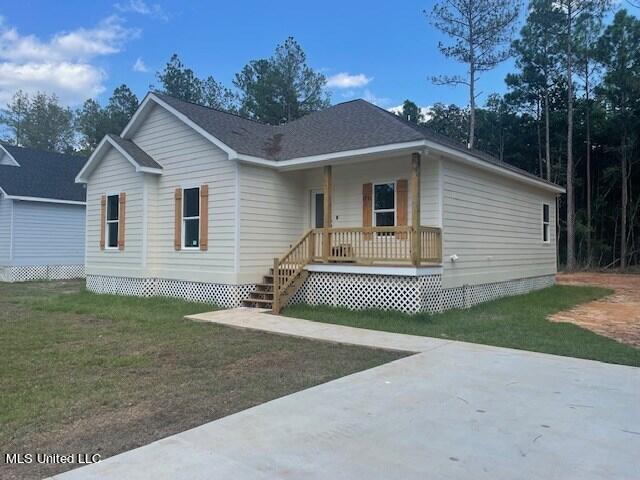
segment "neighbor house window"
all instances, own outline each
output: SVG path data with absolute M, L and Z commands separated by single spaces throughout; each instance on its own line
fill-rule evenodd
M 395 226 L 396 209 L 395 200 L 395 183 L 391 182 L 392 183 L 386 183 L 374 184 L 374 196 L 373 203 L 374 207 L 373 211 L 374 219 L 374 225 L 380 227 Z
M 200 233 L 200 188 L 198 187 L 184 189 L 183 194 L 183 248 L 198 248 L 200 244 L 199 231 Z
M 119 195 L 109 195 L 107 198 L 107 213 L 106 217 L 107 237 L 107 248 L 118 248 L 119 218 Z
M 550 240 L 550 223 L 549 204 L 543 204 L 543 215 L 542 230 L 543 242 L 548 243 Z

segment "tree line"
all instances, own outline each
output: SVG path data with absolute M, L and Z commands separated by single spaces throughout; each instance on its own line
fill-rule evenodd
M 637 265 L 640 254 L 640 174 L 637 169 L 640 146 L 640 21 L 623 9 L 613 12 L 611 0 L 529 0 L 523 23 L 520 4 L 513 0 L 440 0 L 426 14 L 431 24 L 442 32 L 446 40 L 437 45 L 442 54 L 466 65 L 466 75 L 432 77 L 431 82 L 441 85 L 462 85 L 468 89 L 469 99 L 467 106 L 432 104 L 427 117 L 423 119 L 416 103 L 406 100 L 401 115 L 445 135 L 567 188 L 567 195 L 559 198 L 559 250 L 561 262 L 573 270 L 576 266 L 603 267 Z M 199 77 L 174 54 L 156 77 L 159 85 L 152 88 L 184 100 L 220 109 L 271 124 L 282 124 L 331 105 L 324 75 L 309 66 L 303 48 L 290 37 L 267 58 L 252 60 L 235 76 L 231 89 L 210 76 Z M 18 91 L 1 116 L 0 120 L 10 131 L 9 142 L 51 150 L 90 153 L 106 133 L 119 133 L 138 106 L 138 99 L 125 84 L 116 88 L 104 107 L 90 98 L 76 112 L 61 106 L 55 96 L 42 93 L 30 96 Z M 515 69 L 505 77 L 506 94 L 488 94 L 484 106 L 476 106 L 478 79 L 509 57 L 515 59 Z
M 447 0 L 437 2 L 427 16 L 429 21 L 444 34 L 446 40 L 437 45 L 443 54 L 465 65 L 467 75 L 453 77 L 442 76 L 431 79 L 436 84 L 464 85 L 469 90 L 468 106 L 436 104 L 431 107 L 427 118 L 421 118 L 417 104 L 406 100 L 402 116 L 476 148 L 567 188 L 567 194 L 559 199 L 560 260 L 570 271 L 578 267 L 625 267 L 638 264 L 640 253 L 640 173 L 638 169 L 640 146 L 640 21 L 622 7 L 613 13 L 611 0 L 532 0 L 528 2 L 525 19 L 516 36 L 521 5 L 511 0 Z M 488 95 L 484 107 L 475 107 L 478 77 L 507 58 L 515 58 L 515 69 L 505 77 L 506 93 Z
M 177 54 L 173 54 L 162 70 L 155 73 L 159 85 L 150 88 L 187 101 L 232 112 L 250 118 L 272 124 L 280 124 L 300 117 L 306 114 L 330 106 L 330 97 L 325 89 L 326 77 L 308 66 L 304 50 L 292 37 L 276 47 L 272 57 L 250 61 L 234 78 L 234 90 L 226 87 L 212 76 L 198 77 L 194 71 L 183 63 Z M 123 84 L 115 89 L 104 107 L 94 99 L 87 99 L 80 109 L 74 110 L 61 105 L 56 95 L 40 92 L 30 95 L 18 90 L 0 115 L 0 122 L 8 132 L 7 143 L 45 150 L 89 155 L 107 133 L 119 134 L 138 107 L 139 100 L 127 85 Z

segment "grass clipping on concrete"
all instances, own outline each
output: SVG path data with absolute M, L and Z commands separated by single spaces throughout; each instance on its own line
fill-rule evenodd
M 505 298 L 481 304 L 468 309 L 447 311 L 439 314 L 424 314 L 410 315 L 395 311 L 368 310 L 356 311 L 325 306 L 294 305 L 285 309 L 283 315 L 317 321 L 370 329 L 415 335 L 435 337 L 554 354 L 635 366 L 640 366 L 640 349 L 623 344 L 572 324 L 552 322 L 546 319 L 551 314 L 568 309 L 582 303 L 598 299 L 610 294 L 611 290 L 596 287 L 556 286 L 522 295 Z
M 284 395 L 399 358 L 404 354 L 259 333 L 185 320 L 185 315 L 211 310 L 211 306 L 170 299 L 100 296 L 83 291 L 82 282 L 49 282 L 22 284 L 0 284 L 0 386 L 0 452 L 100 453 L 104 458 Z M 4 457 L 0 462 L 1 478 L 41 478 L 75 467 L 62 465 L 4 465 Z

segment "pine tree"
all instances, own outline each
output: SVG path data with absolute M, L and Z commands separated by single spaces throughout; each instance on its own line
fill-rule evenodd
M 438 48 L 444 55 L 467 65 L 468 71 L 466 77 L 458 76 L 436 76 L 431 78 L 434 83 L 442 85 L 466 85 L 469 89 L 469 110 L 468 147 L 473 149 L 475 140 L 476 83 L 481 73 L 492 69 L 510 56 L 507 46 L 511 39 L 514 25 L 519 13 L 519 3 L 513 0 L 442 0 L 434 5 L 430 14 L 425 12 L 430 18 L 433 25 L 451 39 L 451 43 L 447 44 L 439 41 Z

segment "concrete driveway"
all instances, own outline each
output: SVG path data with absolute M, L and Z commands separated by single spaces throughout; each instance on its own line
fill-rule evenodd
M 411 336 L 369 331 L 240 311 L 220 312 L 197 319 L 302 336 L 417 351 L 415 355 L 284 397 L 88 466 L 59 475 L 55 479 L 286 479 L 532 479 L 636 479 L 640 478 L 640 369 L 543 354 Z

